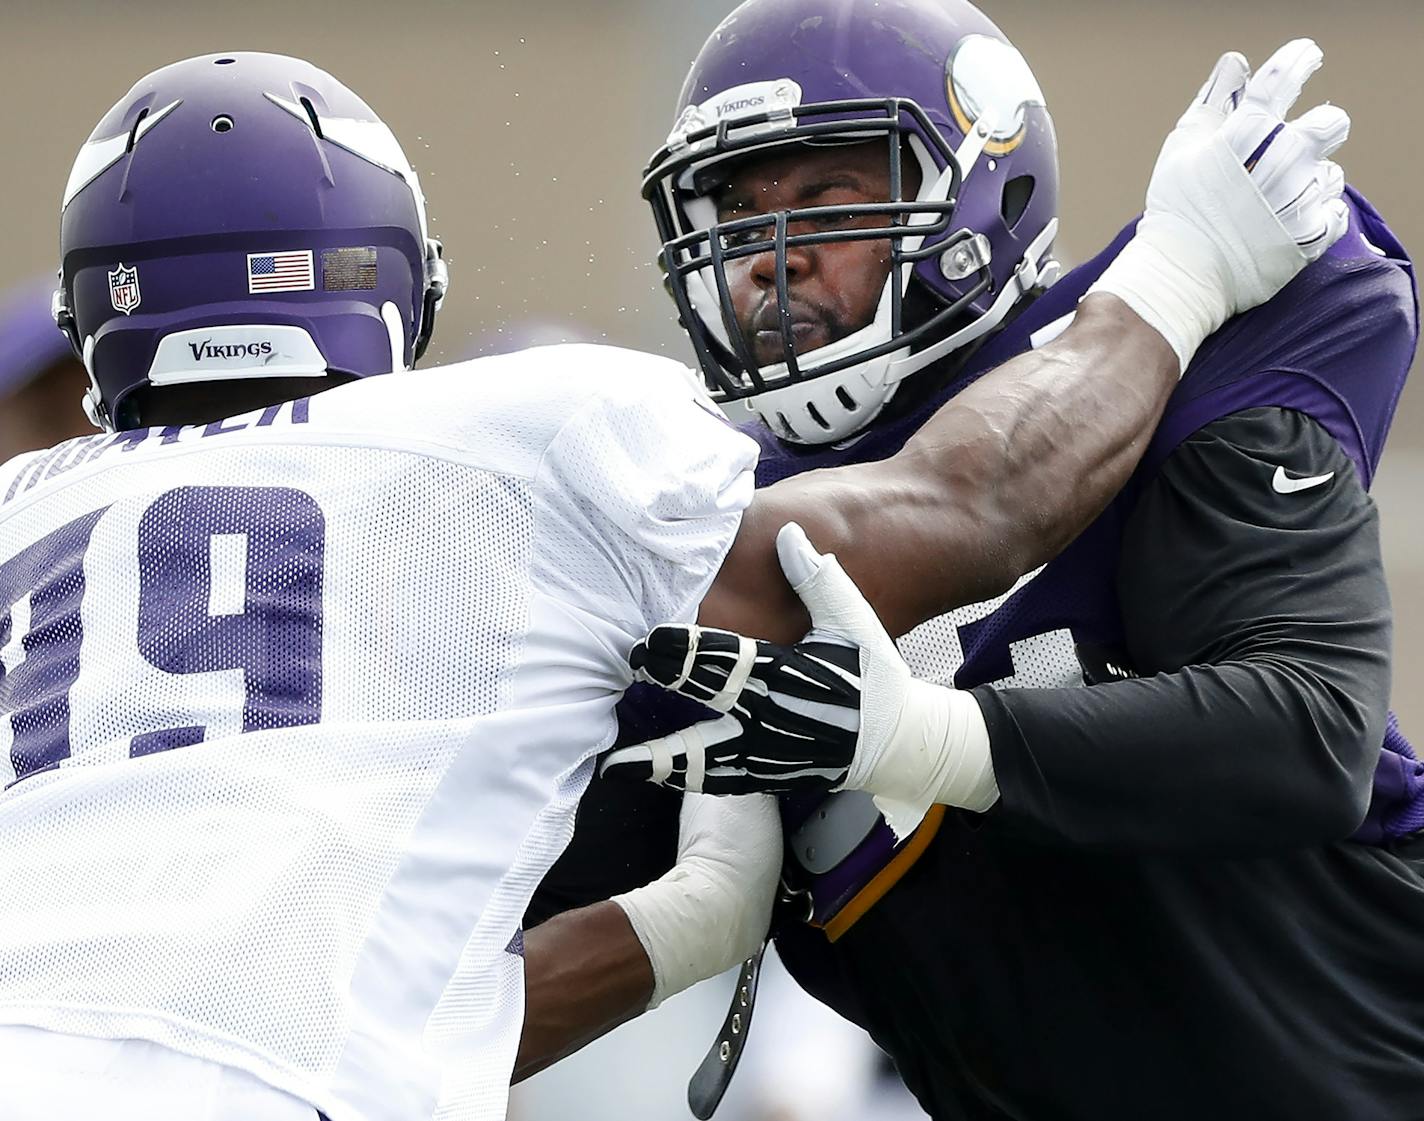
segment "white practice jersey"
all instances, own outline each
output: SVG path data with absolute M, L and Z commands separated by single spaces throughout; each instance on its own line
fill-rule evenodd
M 247 1071 L 344 1121 L 501 1118 L 523 1016 L 521 916 L 534 888 L 565 845 L 594 754 L 611 744 L 629 647 L 657 622 L 692 619 L 732 540 L 752 491 L 756 446 L 722 421 L 683 368 L 665 359 L 609 348 L 570 345 L 363 382 L 217 424 L 82 438 L 0 469 L 0 1021 L 86 1036 L 142 1039 Z

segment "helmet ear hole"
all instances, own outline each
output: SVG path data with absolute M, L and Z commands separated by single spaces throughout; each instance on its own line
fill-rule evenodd
M 1001 216 L 1007 229 L 1012 231 L 1025 213 L 1032 198 L 1036 184 L 1033 175 L 1021 175 L 1009 180 L 1005 185 L 1001 198 Z

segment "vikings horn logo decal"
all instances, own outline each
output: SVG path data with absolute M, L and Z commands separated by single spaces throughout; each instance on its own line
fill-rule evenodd
M 966 136 L 979 120 L 987 117 L 993 124 L 984 152 L 991 156 L 1002 156 L 1012 152 L 1022 143 L 1026 132 L 1026 111 L 1029 107 L 1046 105 L 1044 95 L 1022 54 L 1007 42 L 982 35 L 969 35 L 961 41 L 945 67 L 948 103 L 957 127 Z
M 112 305 L 116 311 L 128 315 L 140 305 L 141 299 L 137 267 L 125 267 L 121 261 L 117 268 L 108 272 L 109 285 Z

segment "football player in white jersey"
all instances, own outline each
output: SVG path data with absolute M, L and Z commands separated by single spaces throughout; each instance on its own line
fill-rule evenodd
M 867 594 L 896 626 L 980 597 L 1040 561 L 1044 541 L 1064 541 L 1122 484 L 1180 371 L 1179 351 L 1115 294 L 1092 296 L 1062 338 L 1012 362 L 960 397 L 891 461 L 806 475 L 752 497 L 754 450 L 666 360 L 609 348 L 550 348 L 402 377 L 427 344 L 447 279 L 415 176 L 391 133 L 353 92 L 306 62 L 265 54 L 194 58 L 147 75 L 107 113 L 80 152 L 64 193 L 58 321 L 89 370 L 88 412 L 108 432 L 10 461 L 0 475 L 0 1055 L 0 1118 L 170 1121 L 392 1121 L 502 1118 L 510 1072 L 547 1062 L 653 1002 L 744 957 L 763 937 L 781 845 L 765 801 L 687 806 L 679 867 L 647 888 L 545 924 L 526 948 L 518 924 L 535 886 L 564 844 L 594 756 L 611 743 L 631 645 L 656 622 L 693 619 L 798 638 L 806 615 L 777 568 L 775 534 L 794 515 L 854 570 L 880 569 Z M 1226 303 L 1265 298 L 1305 262 L 1282 252 L 1263 261 L 1258 287 L 1227 284 Z M 1185 181 L 1169 204 L 1188 212 L 1251 183 L 1229 177 Z M 1218 232 L 1185 221 L 1186 236 L 1213 289 Z M 1019 514 L 1068 474 L 1080 484 L 1026 530 Z M 1097 413 L 1091 433 L 1072 430 L 1080 409 Z

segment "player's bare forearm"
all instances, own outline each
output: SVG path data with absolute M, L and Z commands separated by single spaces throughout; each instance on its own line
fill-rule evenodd
M 644 1011 L 653 993 L 654 979 L 650 961 L 621 907 L 612 902 L 602 902 L 559 915 L 525 933 L 526 1009 L 513 1080 L 518 1083 Z
M 981 601 L 1007 590 L 1019 576 L 1052 558 L 1094 519 L 1126 482 L 1145 450 L 1179 375 L 1178 358 L 1162 337 L 1113 295 L 1099 294 L 1085 298 L 1072 325 L 1056 340 L 1005 363 L 953 398 L 895 456 L 881 462 L 807 472 L 758 493 L 700 615 L 700 622 L 778 641 L 793 641 L 806 632 L 805 610 L 784 581 L 775 555 L 774 536 L 786 521 L 799 521 L 818 549 L 836 553 L 894 635 L 963 604 Z

